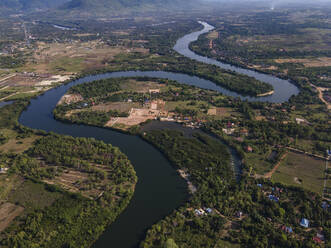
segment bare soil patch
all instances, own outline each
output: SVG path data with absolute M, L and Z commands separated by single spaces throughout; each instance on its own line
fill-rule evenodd
M 220 116 L 227 116 L 231 113 L 231 109 L 222 107 L 219 107 L 215 108 L 211 108 L 209 109 L 207 114 L 209 115 Z
M 0 232 L 1 232 L 7 228 L 5 227 L 8 227 L 12 221 L 24 211 L 24 208 L 20 206 L 10 203 L 7 202 L 0 205 Z
M 84 98 L 79 94 L 65 94 L 67 95 L 63 95 L 58 103 L 58 105 L 65 103 L 68 104 L 75 103 L 83 100 Z
M 93 198 L 97 197 L 100 193 L 101 191 L 95 189 L 93 190 L 86 190 L 84 187 L 84 183 L 88 178 L 88 174 L 86 173 L 74 170 L 68 170 L 63 173 L 59 176 L 55 177 L 54 179 L 50 179 L 44 180 L 45 183 L 58 185 L 64 189 L 68 191 L 76 193 L 79 192 L 83 195 L 89 198 Z
M 126 126 L 131 126 L 138 125 L 150 119 L 156 119 L 160 112 L 159 110 L 145 109 L 140 109 L 132 108 L 130 112 L 128 117 L 120 117 L 112 118 L 107 122 L 106 126 L 110 127 L 116 124 L 122 124 Z
M 109 126 L 110 127 L 114 126 L 115 124 L 121 126 L 128 127 L 138 125 L 148 120 L 152 120 L 155 119 L 160 116 L 165 105 L 165 102 L 162 100 L 154 100 L 147 105 L 146 108 L 132 108 L 129 112 L 129 116 L 127 117 L 113 117 L 109 120 L 105 126 Z

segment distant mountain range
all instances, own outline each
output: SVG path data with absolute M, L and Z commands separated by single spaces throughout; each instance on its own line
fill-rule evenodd
M 70 0 L 0 0 L 0 10 L 5 11 L 3 10 L 10 11 L 31 11 L 49 9 L 56 8 L 60 6 L 69 1 Z
M 46 11 L 44 10 L 68 13 L 77 13 L 100 14 L 114 13 L 118 11 L 129 12 L 136 11 L 151 11 L 186 8 L 193 2 L 198 0 L 0 0 L 0 13 L 32 13 L 38 11 Z

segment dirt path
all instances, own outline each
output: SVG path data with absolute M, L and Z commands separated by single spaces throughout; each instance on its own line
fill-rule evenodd
M 318 87 L 312 84 L 310 85 L 315 88 L 318 92 L 319 99 L 325 104 L 326 104 L 328 110 L 331 110 L 331 104 L 324 99 L 323 96 L 323 90 L 324 92 L 325 88 Z
M 279 161 L 270 172 L 266 173 L 264 176 L 264 178 L 269 179 L 270 179 L 275 172 L 277 170 L 281 163 L 288 153 L 289 152 L 285 152 L 282 156 Z
M 7 76 L 1 79 L 0 78 L 0 82 L 2 82 L 12 77 L 16 76 L 16 74 L 12 74 L 12 75 Z
M 327 189 L 327 185 L 328 175 L 327 171 L 329 167 L 328 164 L 328 160 L 326 160 L 325 163 L 326 163 L 325 166 L 325 174 L 323 188 L 323 193 L 322 193 L 324 198 L 327 199 L 325 196 L 325 193 Z
M 11 94 L 7 96 L 0 99 L 0 102 L 8 98 L 17 94 L 18 93 L 15 93 Z

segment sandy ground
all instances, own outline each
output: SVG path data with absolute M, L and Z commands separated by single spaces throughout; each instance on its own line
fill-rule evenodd
M 65 94 L 67 95 L 63 95 L 60 100 L 59 99 L 58 105 L 65 103 L 67 104 L 79 102 L 79 101 L 83 100 L 83 97 L 79 94 Z
M 36 84 L 36 86 L 43 86 L 52 85 L 53 83 L 62 82 L 70 79 L 70 76 L 66 76 L 56 75 L 50 78 L 51 79 L 44 80 Z
M 186 171 L 179 169 L 178 171 L 181 177 L 186 180 L 187 184 L 188 184 L 188 188 L 190 193 L 193 194 L 197 191 L 197 189 L 189 179 L 189 175 Z
M 112 117 L 107 123 L 105 126 L 109 126 L 110 127 L 116 124 L 119 124 L 127 126 L 131 126 L 138 125 L 148 120 L 152 120 L 157 118 L 162 112 L 163 107 L 164 109 L 165 102 L 162 100 L 156 100 L 151 102 L 148 108 L 131 108 L 130 112 L 128 117 L 115 117 L 117 118 Z
M 24 208 L 20 206 L 15 205 L 11 203 L 5 202 L 7 203 L 3 203 L 0 207 L 0 232 L 4 230 L 12 221 L 24 211 Z
M 150 119 L 154 119 L 159 115 L 160 111 L 158 110 L 146 109 L 142 109 L 132 108 L 128 117 L 120 117 L 112 118 L 107 122 L 106 126 L 112 127 L 114 124 L 122 124 L 126 126 L 131 126 L 138 125 Z

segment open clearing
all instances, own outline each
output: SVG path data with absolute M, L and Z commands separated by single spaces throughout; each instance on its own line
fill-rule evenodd
M 68 104 L 75 103 L 83 100 L 83 97 L 79 94 L 67 94 L 63 95 L 58 103 L 58 105 L 65 103 Z
M 129 127 L 133 126 L 138 125 L 148 120 L 156 119 L 156 118 L 161 116 L 165 116 L 169 113 L 167 111 L 163 111 L 166 103 L 162 100 L 154 100 L 147 104 L 146 104 L 145 108 L 132 108 L 129 112 L 129 116 L 127 117 L 113 117 L 109 120 L 105 126 L 111 127 L 115 125 L 115 124 L 120 126 Z M 130 105 L 125 104 L 124 107 L 119 107 L 124 109 L 125 106 L 129 107 Z M 119 106 L 121 106 L 121 103 L 118 103 Z
M 24 66 L 25 70 L 29 71 L 33 71 L 37 73 L 48 73 L 57 74 L 60 72 L 65 73 L 77 73 L 87 69 L 92 70 L 104 68 L 108 61 L 111 61 L 116 55 L 123 54 L 127 54 L 132 52 L 145 53 L 150 52 L 146 49 L 142 48 L 131 48 L 110 46 L 105 44 L 100 40 L 94 40 L 96 41 L 83 42 L 61 43 L 55 43 L 47 44 L 43 42 L 38 42 L 38 48 L 35 52 L 31 61 Z
M 57 185 L 66 190 L 70 192 L 77 193 L 79 192 L 83 195 L 87 197 L 92 199 L 98 196 L 99 195 L 101 191 L 96 189 L 90 190 L 84 189 L 84 183 L 88 178 L 88 173 L 86 173 L 74 170 L 68 170 L 53 179 L 42 180 L 46 183 L 53 185 L 53 184 Z
M 33 136 L 31 137 L 30 137 L 22 139 L 13 138 L 8 140 L 9 141 L 2 145 L 0 145 L 0 151 L 4 152 L 8 152 L 21 153 L 28 149 L 38 137 L 37 136 Z
M 120 112 L 124 112 L 128 113 L 132 108 L 137 108 L 142 107 L 141 104 L 140 104 L 136 102 L 110 102 L 108 103 L 104 103 L 96 105 L 91 108 L 94 111 L 102 111 L 107 112 L 111 110 L 116 110 Z
M 272 181 L 276 182 L 280 182 L 286 184 L 286 185 L 299 186 L 304 188 L 321 194 L 323 189 L 324 175 L 325 165 L 325 161 L 313 158 L 307 155 L 289 152 L 287 156 L 280 164 L 277 170 L 272 177 Z
M 150 119 L 156 119 L 160 112 L 159 110 L 145 109 L 140 109 L 132 108 L 130 112 L 128 117 L 118 117 L 112 118 L 107 122 L 106 126 L 112 127 L 115 124 L 122 124 L 126 126 L 131 126 L 138 125 Z
M 43 208 L 51 205 L 54 201 L 62 196 L 62 193 L 56 192 L 52 192 L 47 190 L 45 185 L 41 183 L 35 183 L 29 180 L 26 180 L 18 187 L 13 191 L 12 191 L 8 197 L 8 201 L 19 205 L 24 207 L 27 213 L 35 210 L 36 209 Z
M 217 39 L 219 37 L 219 33 L 217 31 L 213 31 L 213 32 L 208 33 L 207 37 L 210 39 Z
M 331 66 L 331 57 L 319 57 L 321 58 L 316 58 L 298 59 L 275 59 L 275 62 L 280 64 L 285 63 L 301 63 L 306 67 L 324 67 Z
M 133 79 L 128 79 L 126 82 L 121 84 L 121 89 L 127 91 L 127 90 L 136 92 L 141 93 L 147 93 L 151 91 L 149 90 L 158 90 L 164 87 L 166 85 L 151 81 L 140 81 Z
M 209 109 L 207 114 L 210 115 L 218 116 L 222 117 L 226 117 L 230 116 L 233 109 L 229 108 L 219 107 L 215 108 L 211 108 Z

